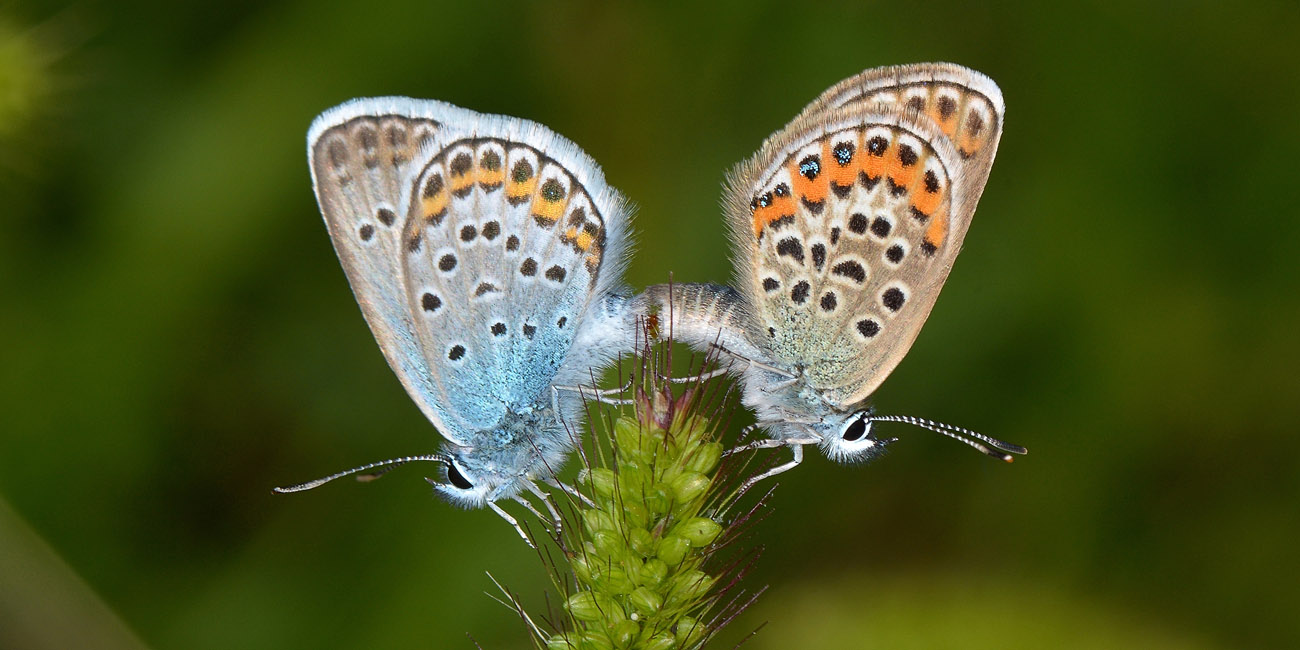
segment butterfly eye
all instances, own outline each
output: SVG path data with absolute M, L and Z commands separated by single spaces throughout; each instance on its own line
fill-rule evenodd
M 844 430 L 842 434 L 843 440 L 850 442 L 857 441 L 867 434 L 869 428 L 866 418 L 860 417 L 851 422 Z
M 448 463 L 447 468 L 447 479 L 452 485 L 460 489 L 465 490 L 473 489 L 473 484 L 468 481 L 460 472 L 457 468 L 454 463 Z

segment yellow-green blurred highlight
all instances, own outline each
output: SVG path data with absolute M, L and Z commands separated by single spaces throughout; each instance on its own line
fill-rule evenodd
M 50 63 L 51 53 L 42 50 L 42 45 L 34 37 L 34 30 L 22 29 L 9 17 L 0 12 L 0 169 L 14 167 L 23 154 L 18 147 L 30 144 L 30 137 L 19 137 L 32 125 L 43 110 L 47 110 L 52 88 Z

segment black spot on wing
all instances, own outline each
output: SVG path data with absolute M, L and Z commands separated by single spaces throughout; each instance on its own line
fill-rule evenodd
M 883 305 L 893 312 L 899 311 L 906 301 L 906 297 L 902 291 L 894 286 L 885 290 L 881 295 L 881 301 Z
M 889 221 L 883 217 L 878 216 L 873 219 L 870 227 L 873 234 L 878 237 L 883 238 L 888 236 L 892 229 L 892 227 Z
M 856 328 L 861 335 L 867 338 L 871 338 L 877 335 L 880 330 L 880 325 L 875 321 L 871 319 L 865 319 L 857 322 L 856 324 Z
M 791 300 L 797 304 L 802 304 L 807 301 L 810 290 L 810 286 L 808 282 L 804 281 L 799 281 L 791 291 Z
M 944 121 L 948 120 L 956 110 L 957 106 L 955 101 L 952 97 L 946 96 L 941 96 L 938 100 L 938 107 L 940 119 Z
M 802 264 L 804 257 L 804 250 L 801 241 L 795 237 L 788 237 L 781 240 L 777 243 L 776 249 L 779 256 L 788 256 Z
M 866 277 L 866 270 L 860 263 L 854 260 L 849 260 L 838 263 L 832 267 L 832 273 L 836 275 L 850 279 L 859 284 L 865 281 Z
M 860 235 L 866 232 L 868 225 L 867 217 L 860 213 L 855 213 L 850 216 L 848 224 L 850 231 Z

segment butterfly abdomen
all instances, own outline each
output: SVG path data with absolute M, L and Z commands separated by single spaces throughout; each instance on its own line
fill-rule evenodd
M 649 286 L 636 300 L 634 308 L 641 313 L 655 313 L 659 321 L 660 336 L 685 343 L 698 350 L 708 352 L 715 344 L 750 359 L 757 352 L 753 344 L 743 334 L 749 330 L 749 318 L 742 295 L 731 287 L 710 283 L 673 283 Z

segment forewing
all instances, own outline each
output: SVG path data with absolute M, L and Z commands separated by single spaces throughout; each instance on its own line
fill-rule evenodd
M 1001 134 L 1005 107 L 1001 91 L 989 77 L 977 71 L 951 63 L 922 63 L 874 68 L 842 81 L 826 91 L 803 110 L 795 120 L 815 120 L 814 115 L 834 110 L 883 104 L 904 107 L 931 121 L 952 142 L 962 160 L 959 181 L 963 186 L 972 212 L 987 179 Z
M 449 420 L 445 402 L 439 403 L 431 369 L 419 345 L 402 279 L 402 237 L 413 172 L 443 125 L 432 114 L 420 111 L 417 103 L 401 97 L 353 100 L 319 115 L 308 132 L 308 155 L 315 193 L 336 251 L 362 311 L 390 366 L 426 417 L 449 439 L 458 440 L 465 428 L 454 419 Z
M 351 101 L 320 116 L 309 133 L 309 151 L 317 195 L 332 238 L 361 308 L 391 366 L 420 408 L 448 439 L 460 445 L 474 444 L 471 434 L 497 424 L 507 408 L 522 408 L 543 399 L 598 297 L 617 283 L 627 238 L 627 215 L 622 199 L 606 185 L 599 168 L 572 143 L 533 122 L 500 116 L 484 115 L 440 102 L 397 97 Z
M 872 393 L 907 352 L 928 315 L 958 253 L 1000 136 L 1001 111 L 988 113 L 980 146 L 964 151 L 957 143 L 970 134 L 957 127 L 950 138 L 939 123 L 914 104 L 869 100 L 885 90 L 856 94 L 835 90 L 850 85 L 851 78 L 825 95 L 842 101 L 818 100 L 733 173 L 726 203 L 738 259 L 738 283 L 756 313 L 755 344 L 766 347 L 775 362 L 789 368 L 801 366 L 808 381 L 835 405 L 854 405 Z M 930 102 L 942 97 L 942 87 L 928 87 Z
M 478 430 L 495 425 L 506 408 L 516 411 L 549 401 L 549 389 L 573 351 L 573 341 L 592 321 L 607 288 L 616 282 L 626 239 L 627 216 L 622 200 L 606 184 L 598 167 L 573 144 L 537 124 L 518 119 L 484 115 L 444 105 L 442 110 L 456 129 L 416 171 L 403 231 L 402 268 L 406 298 L 420 345 L 435 373 L 434 382 L 468 424 Z

